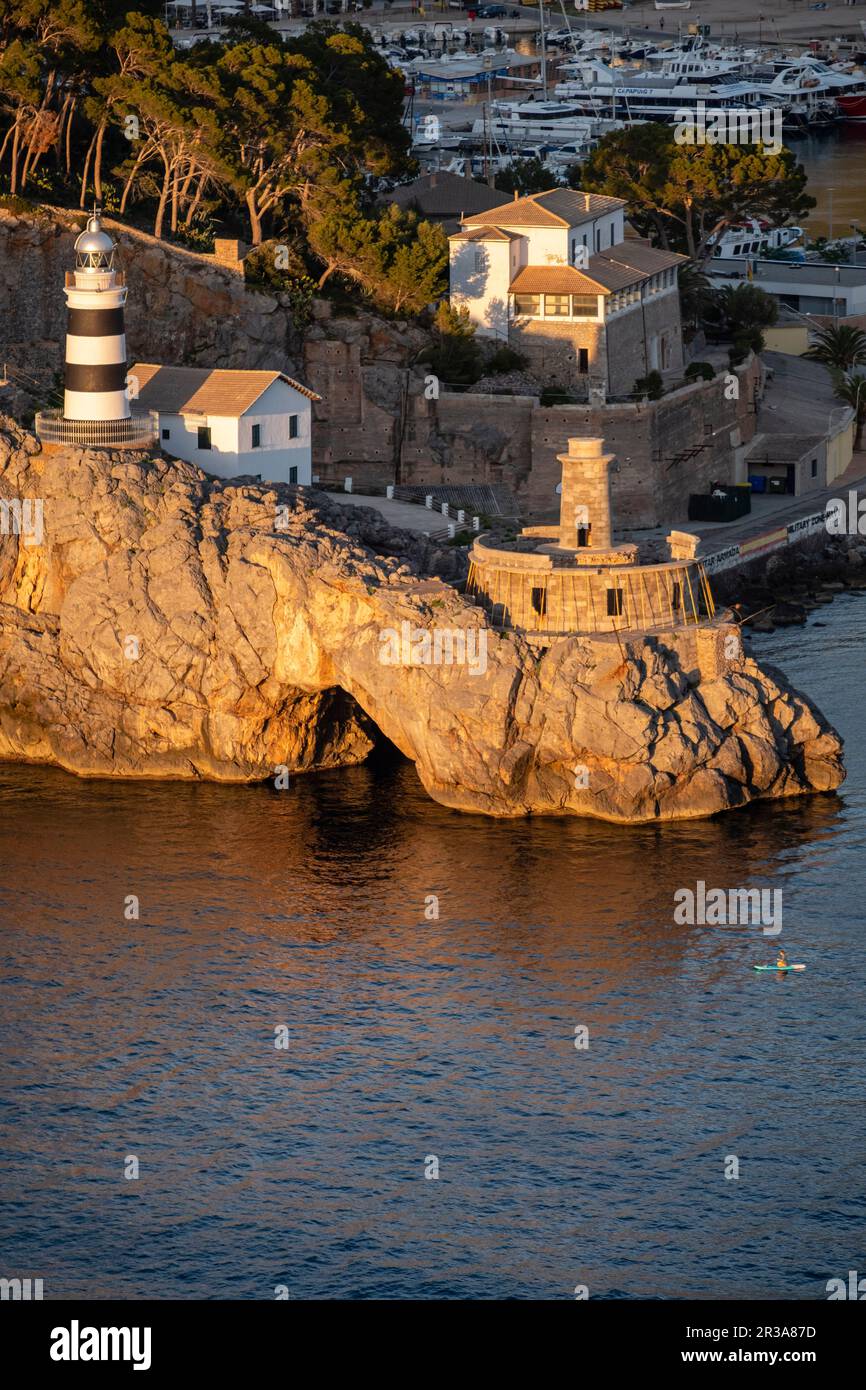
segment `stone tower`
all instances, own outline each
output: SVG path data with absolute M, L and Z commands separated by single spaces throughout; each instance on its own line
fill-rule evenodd
M 616 455 L 605 453 L 602 438 L 572 438 L 568 440 L 568 452 L 557 456 L 562 468 L 559 544 L 561 548 L 570 550 L 588 547 L 607 551 L 612 547 L 613 533 L 610 482 L 610 471 Z

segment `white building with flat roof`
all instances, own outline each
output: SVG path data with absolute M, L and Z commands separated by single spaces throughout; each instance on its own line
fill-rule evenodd
M 259 476 L 263 481 L 310 485 L 312 477 L 312 402 L 322 399 L 309 388 L 278 371 L 194 368 L 135 363 L 128 370 L 129 393 L 143 408 L 157 412 L 159 420 L 159 441 L 164 452 L 197 465 L 204 471 L 225 478 L 247 475 Z

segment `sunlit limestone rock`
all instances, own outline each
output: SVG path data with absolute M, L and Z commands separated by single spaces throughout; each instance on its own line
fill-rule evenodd
M 337 507 L 319 494 L 265 485 L 220 483 L 181 463 L 78 451 L 46 452 L 9 422 L 0 422 L 0 499 L 42 499 L 42 536 L 16 534 L 11 506 L 0 542 L 0 758 L 54 764 L 85 776 L 176 777 L 247 781 L 363 761 L 380 731 L 412 760 L 428 793 L 446 806 L 490 815 L 577 814 L 624 822 L 704 816 L 760 798 L 830 790 L 842 782 L 841 741 L 811 703 L 788 687 L 782 675 L 741 657 L 721 674 L 706 674 L 661 638 L 570 639 L 538 652 L 522 637 L 487 628 L 485 614 L 434 575 L 457 575 L 457 553 L 436 551 L 423 538 L 391 530 L 375 512 Z M 436 633 L 463 634 L 465 660 L 436 660 L 431 641 Z

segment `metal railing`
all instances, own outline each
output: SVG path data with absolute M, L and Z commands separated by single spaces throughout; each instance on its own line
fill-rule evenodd
M 146 448 L 157 440 L 159 429 L 158 415 L 156 411 L 139 412 L 118 420 L 96 421 L 79 421 L 65 418 L 61 409 L 54 409 L 37 412 L 35 419 L 35 433 L 44 442 L 95 448 Z

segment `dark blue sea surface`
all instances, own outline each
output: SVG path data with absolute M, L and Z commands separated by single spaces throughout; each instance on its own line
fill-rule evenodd
M 344 1297 L 571 1298 L 582 1283 L 593 1298 L 824 1298 L 827 1279 L 865 1270 L 863 1134 L 866 741 L 863 734 L 866 598 L 843 595 L 809 627 L 755 639 L 756 654 L 784 669 L 846 736 L 849 779 L 839 794 L 760 805 L 708 821 L 630 829 L 561 818 L 502 822 L 450 813 L 427 799 L 410 764 L 396 760 L 296 779 L 288 792 L 197 784 L 81 781 L 55 770 L 0 766 L 2 1054 L 0 1275 L 43 1278 L 45 1298 L 203 1298 Z M 778 943 L 755 926 L 675 926 L 673 893 L 702 879 L 710 886 L 783 889 L 783 945 L 806 973 L 756 975 L 752 963 L 774 959 Z M 140 899 L 140 921 L 123 916 L 129 894 Z M 739 1179 L 725 1179 L 727 1156 L 739 1158 Z M 440 918 L 425 918 L 425 899 L 436 894 Z M 589 1048 L 575 1049 L 575 1028 L 589 1029 Z M 123 1176 L 128 1155 L 138 1159 L 138 1180 Z

